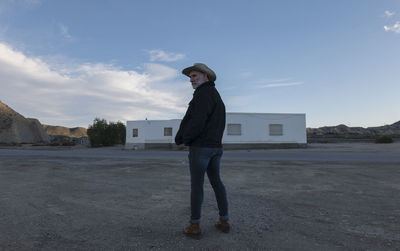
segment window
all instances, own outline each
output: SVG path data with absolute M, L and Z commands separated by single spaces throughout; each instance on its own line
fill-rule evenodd
M 269 124 L 269 135 L 272 136 L 282 136 L 283 134 L 283 125 L 281 124 Z
M 132 132 L 133 132 L 132 135 L 132 137 L 138 137 L 138 129 L 136 128 L 134 128 Z
M 170 127 L 165 127 L 164 130 L 164 136 L 172 136 L 172 128 Z
M 242 135 L 241 132 L 241 124 L 228 124 L 227 129 L 227 135 L 233 135 L 237 136 L 238 135 Z

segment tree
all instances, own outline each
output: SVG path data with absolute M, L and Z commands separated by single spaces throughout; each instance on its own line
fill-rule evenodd
M 115 129 L 117 133 L 117 140 L 118 138 L 117 144 L 125 144 L 126 140 L 126 126 L 122 122 L 118 121 L 115 126 L 116 127 Z
M 93 124 L 94 125 L 90 125 L 87 131 L 90 141 L 92 147 L 111 146 L 117 144 L 125 144 L 126 131 L 126 127 L 121 121 L 107 123 L 106 119 L 95 118 Z

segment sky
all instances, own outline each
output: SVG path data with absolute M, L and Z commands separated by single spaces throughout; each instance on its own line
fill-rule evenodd
M 181 70 L 198 62 L 207 64 L 217 75 L 216 86 L 225 103 L 227 112 L 278 113 L 306 113 L 306 127 L 316 127 L 340 125 L 368 127 L 390 124 L 400 120 L 400 0 L 211 0 L 196 1 L 188 0 L 67 0 L 0 0 L 0 100 L 24 116 L 39 119 L 42 124 L 72 127 L 90 125 L 96 117 L 111 121 L 174 119 L 183 117 L 193 92 L 188 78 L 181 74 Z

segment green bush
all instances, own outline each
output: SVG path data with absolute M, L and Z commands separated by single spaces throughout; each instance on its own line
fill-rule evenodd
M 14 142 L 9 143 L 1 142 L 0 141 L 0 146 L 14 146 L 21 147 L 22 145 L 22 143 Z
M 387 136 L 384 136 L 376 138 L 375 143 L 393 143 L 393 139 L 391 137 Z
M 60 144 L 63 146 L 74 146 L 77 144 L 75 142 L 71 141 L 65 141 Z
M 40 142 L 41 143 L 33 143 L 32 146 L 46 146 L 47 144 L 48 143 L 44 143 Z
M 119 121 L 115 123 L 114 121 L 109 123 L 104 119 L 95 118 L 93 124 L 94 125 L 89 125 L 87 132 L 92 147 L 111 146 L 117 144 L 125 144 L 126 134 L 126 127 L 123 123 Z

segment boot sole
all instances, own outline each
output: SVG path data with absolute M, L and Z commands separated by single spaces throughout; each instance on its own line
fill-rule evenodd
M 225 229 L 227 228 L 221 228 L 217 226 L 215 227 L 220 231 L 224 233 L 229 233 L 230 229 L 231 228 Z
M 194 239 L 198 240 L 202 238 L 201 232 L 200 234 L 196 234 L 184 233 L 184 235 L 193 239 Z

